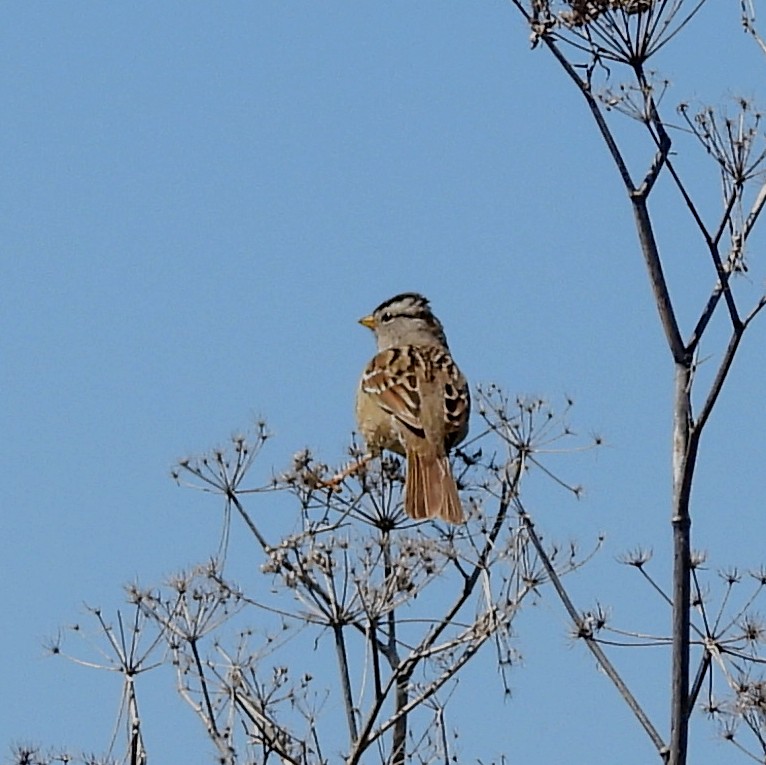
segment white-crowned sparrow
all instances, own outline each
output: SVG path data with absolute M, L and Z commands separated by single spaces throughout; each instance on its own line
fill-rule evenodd
M 407 457 L 405 512 L 414 519 L 439 518 L 452 523 L 461 523 L 464 517 L 448 457 L 449 450 L 465 438 L 469 427 L 470 397 L 467 382 L 451 357 L 442 324 L 432 313 L 427 299 L 418 293 L 402 293 L 384 302 L 359 322 L 375 332 L 378 351 L 364 370 L 357 393 L 356 414 L 359 430 L 372 454 L 387 449 Z

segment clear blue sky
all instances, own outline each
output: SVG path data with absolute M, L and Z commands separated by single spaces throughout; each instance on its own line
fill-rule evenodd
M 536 509 L 548 537 L 591 544 L 599 530 L 607 533 L 606 551 L 571 583 L 580 605 L 609 602 L 625 627 L 664 630 L 662 606 L 613 557 L 639 542 L 667 552 L 671 369 L 619 179 L 577 94 L 544 50 L 529 51 L 527 31 L 509 3 L 405 2 L 93 3 L 7 3 L 0 26 L 0 244 L 2 517 L 0 528 L 4 612 L 0 656 L 5 702 L 0 724 L 0 747 L 29 740 L 101 751 L 107 744 L 120 683 L 43 657 L 42 642 L 63 624 L 84 623 L 83 602 L 115 611 L 124 581 L 153 582 L 214 552 L 219 528 L 218 505 L 172 483 L 168 473 L 174 459 L 212 447 L 262 414 L 277 434 L 263 458 L 261 474 L 286 466 L 292 453 L 308 444 L 329 461 L 340 460 L 353 422 L 353 395 L 360 370 L 372 350 L 371 337 L 354 322 L 383 299 L 405 289 L 427 293 L 446 327 L 455 356 L 472 382 L 496 381 L 516 393 L 575 398 L 574 427 L 602 434 L 608 445 L 593 456 L 559 462 L 588 492 L 579 504 L 565 498 Z M 526 661 L 511 677 L 515 696 L 501 708 L 501 731 L 485 729 L 486 712 L 470 702 L 460 720 L 466 751 L 488 758 L 505 749 L 512 761 L 614 763 L 646 763 L 655 758 L 646 739 L 581 647 L 568 642 L 563 611 L 549 594 L 518 623 L 518 646 Z M 703 448 L 695 497 L 695 545 L 709 550 L 713 565 L 756 565 L 763 557 L 764 323 L 747 337 Z M 739 93 L 762 100 L 766 59 L 740 30 L 736 4 L 711 2 L 656 63 L 673 82 L 666 102 L 719 103 Z M 686 333 L 714 277 L 703 250 L 664 188 L 659 190 L 658 233 Z M 154 762 L 212 762 L 205 739 L 165 678 L 153 682 L 145 707 L 174 727 L 145 732 Z M 666 655 L 657 651 L 617 657 L 665 733 Z M 714 166 L 700 151 L 678 158 L 711 214 L 720 202 Z M 728 763 L 734 755 L 703 726 L 695 741 L 695 763 Z M 629 155 L 648 156 L 638 126 L 621 122 Z M 487 667 L 485 703 L 502 707 L 502 690 Z M 753 295 L 763 284 L 763 259 L 756 247 L 749 277 Z

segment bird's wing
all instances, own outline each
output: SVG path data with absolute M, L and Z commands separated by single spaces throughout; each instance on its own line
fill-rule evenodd
M 405 346 L 387 349 L 378 353 L 367 366 L 362 379 L 362 389 L 375 399 L 380 407 L 395 417 L 409 432 L 434 444 L 441 440 L 447 450 L 461 441 L 467 433 L 470 410 L 470 395 L 467 383 L 446 349 L 436 346 Z
M 392 415 L 413 434 L 421 438 L 426 438 L 421 416 L 421 408 L 420 373 L 424 366 L 424 361 L 419 350 L 411 346 L 389 348 L 378 353 L 369 363 L 363 374 L 361 385 L 364 392 L 371 396 L 382 409 Z

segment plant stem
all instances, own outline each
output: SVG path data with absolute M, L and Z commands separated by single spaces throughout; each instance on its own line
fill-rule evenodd
M 673 434 L 673 509 L 672 521 L 673 539 L 673 606 L 672 621 L 671 714 L 670 765 L 685 765 L 687 756 L 689 704 L 690 577 L 691 565 L 690 542 L 691 522 L 689 509 L 692 480 L 696 458 L 698 439 L 692 430 L 692 419 L 690 391 L 692 379 L 692 364 L 688 361 L 676 362 Z

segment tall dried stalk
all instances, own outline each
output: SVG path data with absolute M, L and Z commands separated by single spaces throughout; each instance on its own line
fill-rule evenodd
M 646 68 L 650 59 L 688 26 L 705 1 L 654 0 L 638 3 L 627 0 L 586 1 L 570 0 L 510 0 L 528 22 L 534 45 L 545 45 L 583 97 L 622 180 L 633 213 L 638 239 L 666 342 L 674 367 L 674 392 L 672 418 L 672 476 L 671 523 L 673 542 L 672 655 L 670 740 L 666 748 L 651 725 L 638 715 L 662 757 L 673 765 L 684 765 L 687 759 L 689 720 L 693 703 L 690 699 L 690 613 L 692 606 L 691 493 L 700 439 L 730 370 L 743 333 L 766 303 L 764 295 L 743 315 L 732 288 L 732 278 L 746 268 L 743 252 L 766 199 L 762 183 L 746 215 L 741 212 L 748 200 L 749 183 L 757 178 L 764 156 L 757 127 L 760 117 L 743 101 L 737 118 L 717 117 L 708 109 L 689 122 L 690 128 L 720 167 L 724 200 L 720 217 L 710 225 L 704 222 L 691 193 L 670 158 L 672 142 L 656 96 L 667 88 L 666 82 L 659 89 Z M 647 201 L 661 173 L 668 173 L 700 235 L 702 246 L 712 264 L 715 283 L 687 340 L 683 338 L 667 281 Z M 731 333 L 711 385 L 701 396 L 703 403 L 698 415 L 694 410 L 692 398 L 699 345 L 723 297 Z M 634 178 L 607 115 L 610 110 L 621 111 L 643 124 L 656 153 L 653 161 Z M 607 78 L 625 76 L 628 81 L 617 90 L 598 83 L 604 72 Z M 723 241 L 723 233 L 729 233 L 728 244 Z

